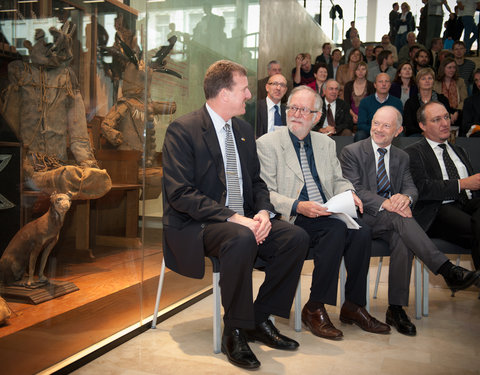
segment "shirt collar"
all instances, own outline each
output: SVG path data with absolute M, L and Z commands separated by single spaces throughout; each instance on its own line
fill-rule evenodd
M 290 137 L 295 147 L 297 148 L 301 147 L 299 145 L 300 140 L 289 130 L 288 130 Z M 311 138 L 310 133 L 303 139 L 304 143 L 304 146 L 308 148 L 309 147 L 311 146 Z
M 214 125 L 216 131 L 218 132 L 223 129 L 226 123 L 232 125 L 232 120 L 230 119 L 226 121 L 219 115 L 206 103 L 206 107 Z
M 268 110 L 270 110 L 276 105 L 280 108 L 280 104 L 276 104 L 267 96 L 266 99 L 267 106 Z
M 440 143 L 429 139 L 425 137 L 426 140 L 432 148 L 432 149 L 436 149 L 434 148 L 441 144 L 446 144 L 448 147 L 448 141 L 445 141 Z
M 330 104 L 331 106 L 335 104 L 336 102 L 336 100 L 332 101 L 334 102 L 329 102 L 325 97 L 325 105 L 326 105 Z
M 390 143 L 389 145 L 385 147 L 381 147 L 376 144 L 373 139 L 372 137 L 371 140 L 371 141 L 374 152 L 377 153 L 378 148 L 385 148 L 389 154 L 390 151 L 391 145 Z
M 380 101 L 380 100 L 376 92 L 375 91 L 375 95 L 374 93 L 376 99 L 378 102 L 383 104 L 384 103 L 389 99 L 389 94 L 387 94 L 387 96 L 385 100 L 384 101 Z

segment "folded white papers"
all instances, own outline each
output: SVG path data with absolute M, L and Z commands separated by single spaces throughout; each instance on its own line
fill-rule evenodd
M 353 218 L 357 218 L 357 214 L 352 192 L 353 191 L 347 191 L 336 195 L 326 202 L 323 206 L 327 207 L 327 211 L 332 213 L 331 217 L 341 220 L 346 224 L 348 229 L 359 229 L 360 225 Z

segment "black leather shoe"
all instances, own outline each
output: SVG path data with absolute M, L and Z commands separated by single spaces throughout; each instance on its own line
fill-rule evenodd
M 241 329 L 234 329 L 223 333 L 221 349 L 231 363 L 239 367 L 246 369 L 255 369 L 260 367 L 260 363 L 253 352 L 251 351 L 244 334 Z
M 260 324 L 256 325 L 255 330 L 246 330 L 245 332 L 248 340 L 253 342 L 257 340 L 265 344 L 270 347 L 277 349 L 284 350 L 296 350 L 299 346 L 298 342 L 283 335 L 282 335 L 268 318 L 266 321 Z
M 469 271 L 463 267 L 457 266 L 453 266 L 449 272 L 447 276 L 444 276 L 447 286 L 452 290 L 452 295 L 453 297 L 456 291 L 466 289 L 478 280 L 480 276 L 480 271 Z
M 393 309 L 389 307 L 386 313 L 386 323 L 396 328 L 398 332 L 410 336 L 416 336 L 416 328 L 414 324 L 410 320 L 406 313 L 403 309 Z

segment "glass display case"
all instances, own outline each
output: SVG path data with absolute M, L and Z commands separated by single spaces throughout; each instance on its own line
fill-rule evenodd
M 147 328 L 151 322 L 162 257 L 162 144 L 166 129 L 172 120 L 204 104 L 203 79 L 207 67 L 216 60 L 229 59 L 245 65 L 252 88 L 256 88 L 260 1 L 238 0 L 211 1 L 205 0 L 3 0 L 0 5 L 0 174 L 0 295 L 7 305 L 0 303 L 0 372 L 7 374 L 51 373 L 93 353 L 120 338 Z M 211 271 L 207 270 L 204 280 L 192 280 L 167 271 L 162 297 L 161 316 L 208 292 L 211 287 Z

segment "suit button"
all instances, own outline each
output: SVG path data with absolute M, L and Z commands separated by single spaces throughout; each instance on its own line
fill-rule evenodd
M 204 229 L 206 225 L 203 223 L 201 225 L 202 230 L 203 229 Z

